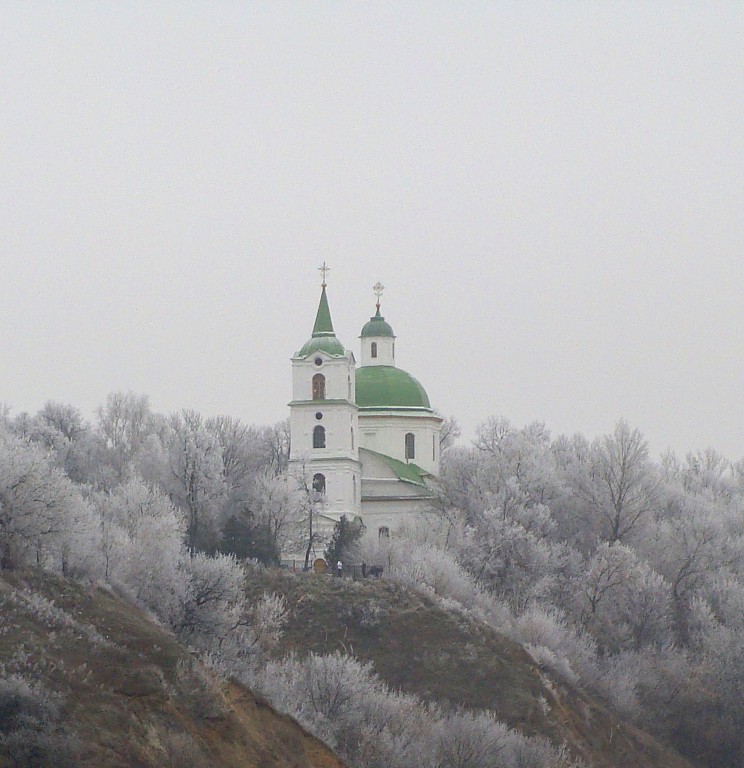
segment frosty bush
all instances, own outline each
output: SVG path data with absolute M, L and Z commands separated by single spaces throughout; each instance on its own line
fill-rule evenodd
M 511 636 L 526 647 L 536 661 L 542 664 L 569 682 L 575 683 L 579 680 L 590 681 L 596 679 L 596 648 L 591 638 L 568 623 L 562 613 L 556 609 L 546 609 L 535 606 L 531 608 L 515 620 Z
M 277 646 L 283 633 L 283 628 L 289 611 L 286 599 L 281 595 L 265 593 L 250 610 L 251 645 L 262 651 L 269 651 Z
M 491 713 L 475 713 L 460 711 L 440 720 L 436 741 L 436 750 L 439 761 L 437 765 L 443 768 L 480 768 L 487 765 L 504 765 L 506 741 L 510 734 L 509 729 L 502 723 L 496 720 Z
M 474 579 L 460 566 L 452 554 L 431 544 L 418 544 L 410 540 L 400 539 L 391 549 L 388 557 L 389 565 L 387 573 L 388 577 L 400 583 L 415 589 L 424 589 L 437 596 L 452 599 L 467 608 L 475 605 L 481 592 Z
M 447 714 L 435 705 L 426 704 L 415 697 L 392 691 L 373 673 L 371 664 L 364 664 L 351 657 L 337 653 L 330 656 L 309 655 L 303 659 L 293 656 L 268 664 L 262 669 L 254 672 L 247 681 L 262 690 L 277 708 L 290 714 L 336 749 L 351 765 L 367 768 L 418 768 L 422 765 L 433 765 L 442 768 L 477 768 L 488 765 L 510 768 L 559 768 L 572 765 L 567 756 L 544 740 L 525 737 L 501 723 L 490 712 L 472 713 L 462 710 Z
M 39 685 L 28 681 L 20 676 L 0 677 L 0 753 L 8 757 L 15 768 L 72 768 L 76 763 L 77 746 L 74 737 L 60 726 L 60 712 L 58 699 Z
M 245 573 L 234 556 L 220 555 L 213 557 L 198 553 L 184 561 L 183 576 L 186 582 L 186 593 L 182 611 L 175 624 L 176 633 L 183 641 L 202 651 L 224 646 L 226 642 L 232 641 L 239 645 L 240 630 L 248 624 L 244 614 L 246 607 L 244 584 Z

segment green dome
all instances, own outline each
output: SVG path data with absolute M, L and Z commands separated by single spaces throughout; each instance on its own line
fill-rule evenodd
M 376 313 L 363 327 L 361 334 L 361 338 L 372 337 L 394 337 L 394 333 L 392 328 L 379 313 L 379 305 Z
M 295 357 L 305 357 L 319 351 L 323 351 L 332 356 L 343 356 L 345 352 L 343 345 L 335 336 L 320 336 L 313 337 L 306 342 Z
M 355 390 L 356 398 L 356 404 L 361 408 L 418 408 L 431 409 L 430 401 L 424 388 L 415 378 L 403 370 L 392 366 L 364 366 L 357 369 Z

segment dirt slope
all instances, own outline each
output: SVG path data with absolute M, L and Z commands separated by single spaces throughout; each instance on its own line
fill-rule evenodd
M 80 745 L 79 765 L 100 768 L 192 768 L 234 766 L 244 768 L 343 768 L 343 764 L 327 747 L 249 691 L 235 684 L 220 685 L 171 637 L 130 604 L 102 590 L 85 591 L 76 584 L 34 572 L 0 575 L 0 674 L 20 674 L 63 696 L 62 725 L 76 734 Z M 0 748 L 0 767 L 8 764 Z
M 501 720 L 527 734 L 542 734 L 557 744 L 567 743 L 588 765 L 598 768 L 690 768 L 690 763 L 646 733 L 612 715 L 602 703 L 540 669 L 522 647 L 489 628 L 437 606 L 432 600 L 388 582 L 371 579 L 361 582 L 316 575 L 297 575 L 284 571 L 259 571 L 251 579 L 251 587 L 257 594 L 267 589 L 286 595 L 292 611 L 281 651 L 329 653 L 341 649 L 374 663 L 377 673 L 391 686 L 431 699 L 495 711 Z

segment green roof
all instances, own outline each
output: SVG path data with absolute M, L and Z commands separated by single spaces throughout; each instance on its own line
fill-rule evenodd
M 322 351 L 332 356 L 343 356 L 345 352 L 343 345 L 335 336 L 323 336 L 310 338 L 295 356 L 299 357 L 305 357 L 318 351 Z
M 363 327 L 361 333 L 361 338 L 374 337 L 394 337 L 394 333 L 392 328 L 380 314 L 380 309 L 378 304 L 376 313 Z
M 334 331 L 333 327 L 327 298 L 325 285 L 323 284 L 321 296 L 312 333 L 313 336 L 326 335 L 334 335 Z
M 369 449 L 363 449 L 377 456 L 382 459 L 401 481 L 406 482 L 425 487 L 424 477 L 431 474 L 414 463 L 406 463 L 392 457 Z
M 295 357 L 305 357 L 317 351 L 322 351 L 332 356 L 342 356 L 346 354 L 341 342 L 336 338 L 333 327 L 327 298 L 325 284 L 323 286 L 311 339 L 306 342 Z
M 424 388 L 415 378 L 403 370 L 392 366 L 364 366 L 357 369 L 355 392 L 357 405 L 361 408 L 413 408 L 431 410 L 430 401 Z

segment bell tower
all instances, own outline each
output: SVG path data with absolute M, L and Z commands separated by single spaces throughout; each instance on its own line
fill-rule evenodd
M 361 511 L 361 468 L 359 458 L 358 408 L 355 403 L 355 357 L 335 336 L 327 296 L 327 274 L 330 268 L 324 263 L 319 269 L 321 276 L 321 294 L 311 337 L 292 358 L 292 400 L 290 404 L 290 467 L 296 472 L 302 471 L 308 475 L 314 489 L 325 496 L 324 515 L 337 520 L 343 513 L 351 519 Z

